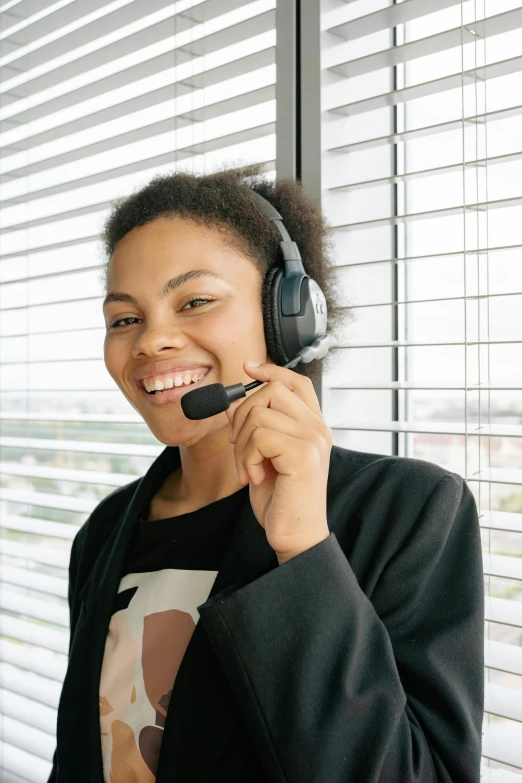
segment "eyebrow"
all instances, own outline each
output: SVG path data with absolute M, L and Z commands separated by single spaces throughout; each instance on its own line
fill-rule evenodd
M 161 298 L 165 298 L 170 293 L 191 280 L 204 277 L 224 280 L 224 278 L 212 270 L 206 269 L 194 269 L 176 276 L 167 281 L 162 291 Z M 123 292 L 109 292 L 105 298 L 102 306 L 103 308 L 108 304 L 112 302 L 128 302 L 138 304 L 137 300 L 130 294 Z

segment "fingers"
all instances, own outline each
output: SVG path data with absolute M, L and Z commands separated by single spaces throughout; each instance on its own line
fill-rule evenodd
M 297 396 L 317 415 L 321 416 L 321 411 L 315 390 L 311 381 L 308 377 L 300 375 L 292 370 L 271 363 L 261 364 L 257 367 L 248 367 L 245 362 L 244 366 L 245 372 L 257 380 L 266 381 L 279 381 Z
M 269 460 L 272 464 L 277 474 L 291 477 L 297 475 L 315 477 L 320 467 L 322 459 L 320 451 L 313 442 L 304 440 L 287 433 L 282 433 L 274 429 L 259 427 L 252 432 L 241 454 L 235 459 L 240 481 L 246 481 L 250 478 L 256 486 L 263 481 L 265 476 L 264 461 Z
M 246 464 L 246 456 L 253 450 L 260 458 L 248 464 L 256 465 L 265 458 L 270 458 L 268 454 L 261 456 L 260 445 L 260 437 L 267 431 L 273 431 L 276 436 L 288 436 L 301 445 L 301 455 L 303 459 L 304 453 L 311 445 L 322 459 L 329 456 L 331 445 L 331 434 L 328 428 L 328 437 L 324 437 L 323 433 L 316 428 L 293 418 L 278 410 L 261 406 L 253 406 L 250 410 L 235 439 L 234 454 L 238 476 L 241 481 L 245 480 L 241 466 Z M 256 471 L 251 474 L 255 475 Z
M 271 381 L 254 392 L 250 397 L 245 398 L 239 406 L 234 411 L 229 441 L 234 442 L 239 432 L 255 407 L 263 407 L 280 412 L 293 419 L 309 426 L 327 436 L 326 430 L 330 431 L 320 413 L 316 414 L 307 404 L 305 400 L 279 381 Z

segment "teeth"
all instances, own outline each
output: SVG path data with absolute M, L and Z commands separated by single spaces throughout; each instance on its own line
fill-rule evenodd
M 177 375 L 173 377 L 167 377 L 163 380 L 160 379 L 144 381 L 144 386 L 147 392 L 157 391 L 161 391 L 184 385 L 188 385 L 200 381 L 205 375 L 205 373 L 197 374 L 195 373 L 191 376 L 190 372 L 186 372 L 183 376 Z

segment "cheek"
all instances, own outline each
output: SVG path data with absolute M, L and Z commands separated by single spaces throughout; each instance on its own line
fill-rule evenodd
M 230 310 L 225 314 L 217 316 L 212 326 L 212 339 L 218 338 L 221 345 L 240 346 L 262 346 L 265 342 L 262 310 L 258 302 L 238 303 L 237 307 Z
M 117 346 L 114 341 L 110 337 L 106 337 L 104 343 L 104 362 L 107 369 L 112 378 L 116 381 L 120 375 L 120 371 L 123 367 L 124 363 L 124 351 L 121 350 L 121 346 Z

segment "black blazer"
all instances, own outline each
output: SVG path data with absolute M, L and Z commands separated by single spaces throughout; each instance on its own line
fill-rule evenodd
M 484 596 L 480 534 L 476 504 L 469 487 L 460 476 L 423 460 L 352 451 L 333 445 L 327 491 L 328 538 L 280 566 L 252 509 L 248 498 L 207 601 L 198 607 L 200 615 L 176 677 L 165 726 L 156 783 L 429 783 L 478 783 L 480 778 L 481 730 L 484 702 Z M 50 783 L 103 783 L 98 695 L 101 667 L 112 604 L 119 585 L 122 564 L 140 513 L 171 471 L 181 464 L 178 447 L 166 447 L 142 478 L 111 493 L 97 506 L 74 540 L 71 556 L 69 597 L 71 630 L 69 661 L 58 710 L 57 746 Z

